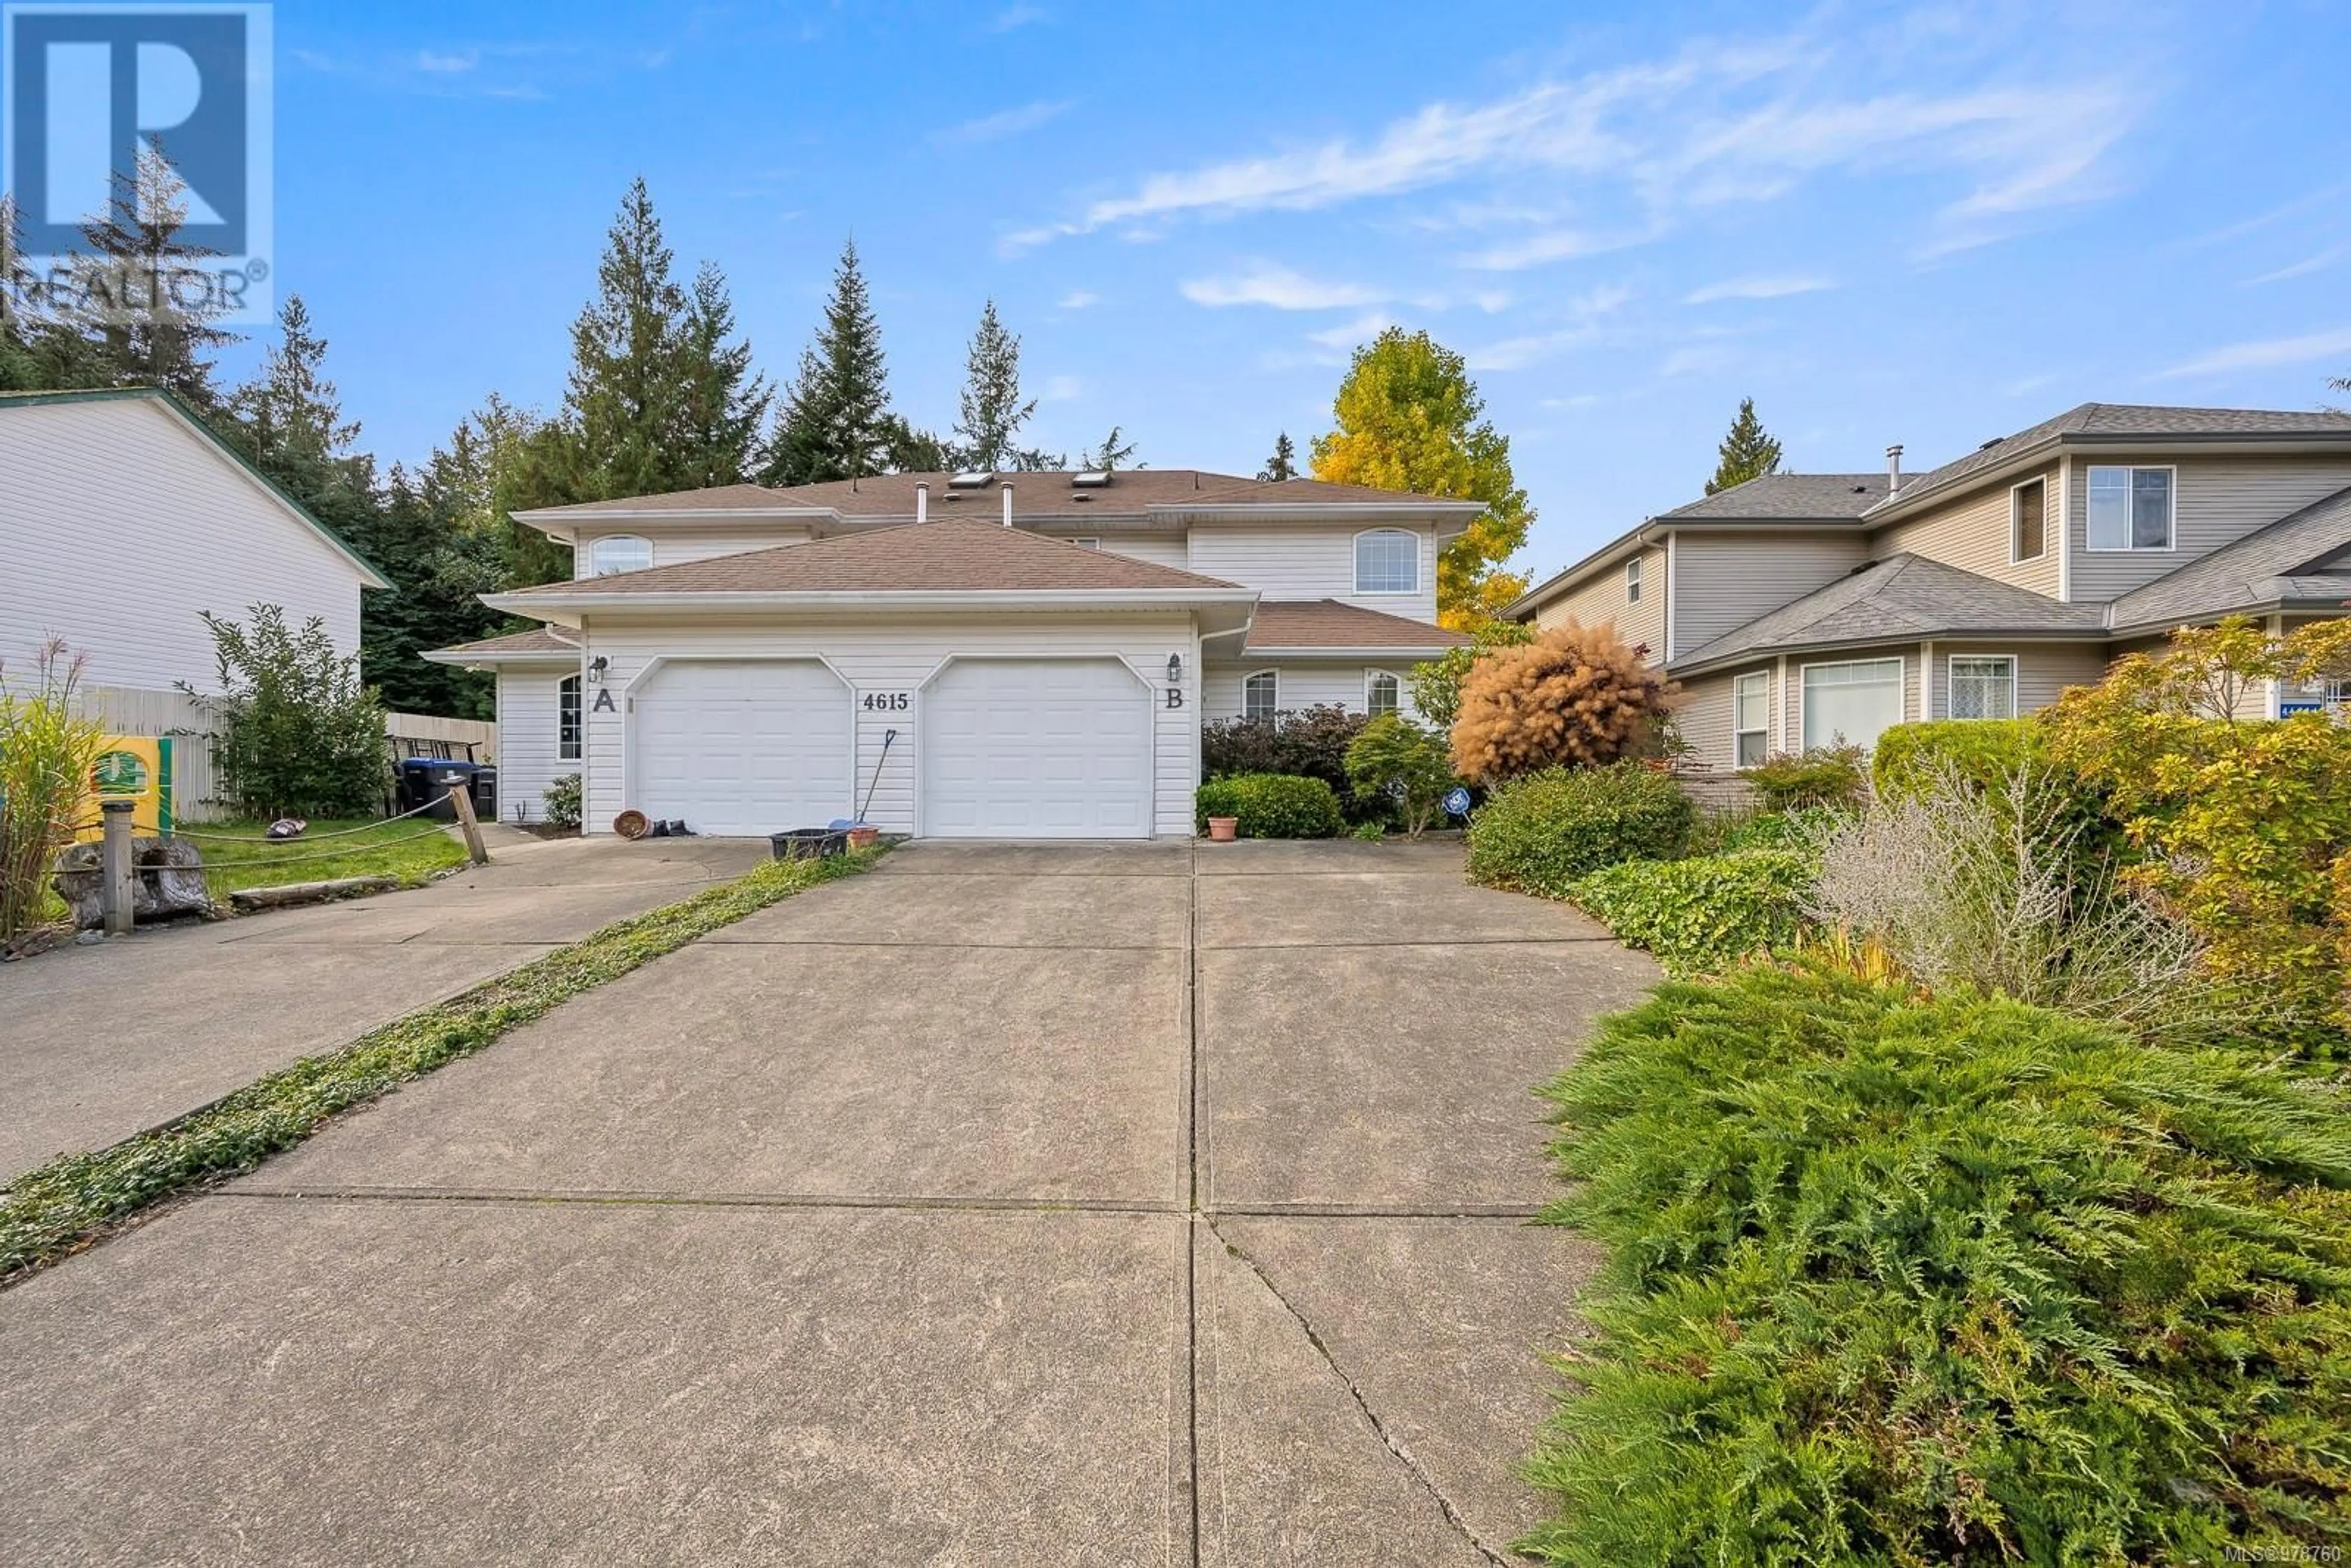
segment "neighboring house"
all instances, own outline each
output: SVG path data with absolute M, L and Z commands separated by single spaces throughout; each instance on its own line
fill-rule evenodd
M 200 614 L 244 620 L 254 604 L 277 604 L 294 626 L 319 616 L 341 653 L 358 653 L 361 591 L 391 586 L 376 570 L 223 443 L 176 399 L 156 389 L 0 394 L 0 666 L 22 671 L 46 638 L 59 637 L 88 660 L 84 676 L 89 709 L 127 733 L 157 733 L 158 715 L 183 716 L 177 683 L 209 691 L 217 684 L 216 647 Z M 209 774 L 180 781 L 183 807 L 197 804 Z
M 2175 627 L 2247 613 L 2277 629 L 2342 612 L 2351 597 L 2351 415 L 2087 403 L 1918 476 L 1902 476 L 1896 445 L 1886 474 L 1773 475 L 1735 486 L 1647 520 L 1525 594 L 1506 613 L 1536 625 L 1610 623 L 1681 683 L 1680 727 L 1700 766 L 1748 766 L 1768 754 L 1844 741 L 1866 746 L 1892 724 L 1925 718 L 2007 717 L 2051 704 L 2066 685 L 2095 682 L 2118 654 L 2151 646 Z M 2338 694 L 2289 690 L 2255 693 L 2259 711 L 2269 715 Z
M 1436 625 L 1436 556 L 1483 510 L 1479 505 L 1309 481 L 1270 483 L 1185 469 L 1108 473 L 907 474 L 776 490 L 748 485 L 518 513 L 517 520 L 574 548 L 574 580 L 485 598 L 540 627 L 427 655 L 497 673 L 502 798 L 531 808 L 556 777 L 583 775 L 587 831 L 604 831 L 625 807 L 708 833 L 762 833 L 861 816 L 885 829 L 942 837 L 1108 837 L 1190 833 L 1203 721 L 1335 703 L 1361 712 L 1410 707 L 1405 673 L 1467 639 Z

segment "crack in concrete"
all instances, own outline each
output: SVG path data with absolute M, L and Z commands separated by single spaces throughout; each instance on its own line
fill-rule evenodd
M 1225 1248 L 1228 1255 L 1242 1262 L 1294 1322 L 1344 1390 L 1375 1437 L 1437 1505 L 1446 1521 L 1462 1539 L 1496 1568 L 1511 1568 L 1511 1559 L 1487 1543 L 1375 1411 L 1356 1379 L 1347 1372 L 1312 1322 L 1275 1282 L 1262 1265 L 1208 1220 L 1206 1227 Z

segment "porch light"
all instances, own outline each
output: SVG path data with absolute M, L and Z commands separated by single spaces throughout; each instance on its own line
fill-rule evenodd
M 1172 685 L 1181 684 L 1183 665 L 1182 654 L 1178 653 L 1171 653 L 1167 661 L 1166 674 L 1168 684 Z
M 590 684 L 601 685 L 604 683 L 609 665 L 609 660 L 606 656 L 599 655 L 590 660 L 587 668 L 587 676 Z

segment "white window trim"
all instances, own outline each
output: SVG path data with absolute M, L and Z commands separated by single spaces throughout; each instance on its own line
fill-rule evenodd
M 1797 674 L 1798 713 L 1793 743 L 1798 750 L 1811 749 L 1804 741 L 1804 722 L 1809 713 L 1805 701 L 1805 674 L 1813 668 L 1834 667 L 1856 664 L 1893 663 L 1898 666 L 1897 684 L 1897 724 L 1908 721 L 1908 654 L 1872 655 L 1804 662 L 1799 664 Z
M 1245 673 L 1241 680 L 1241 716 L 1245 719 L 1259 716 L 1270 716 L 1281 711 L 1279 669 L 1267 668 Z M 1273 686 L 1273 699 L 1271 707 L 1263 716 L 1252 715 L 1249 703 L 1249 685 L 1260 675 L 1270 680 Z
M 1350 543 L 1352 582 L 1354 591 L 1351 598 L 1397 598 L 1416 596 L 1420 593 L 1423 574 L 1421 557 L 1422 536 L 1414 530 L 1385 526 L 1360 530 L 1353 536 Z M 1412 586 L 1401 589 L 1367 589 L 1364 587 L 1360 551 L 1363 540 L 1374 536 L 1396 536 L 1412 541 Z
M 1956 714 L 1956 665 L 1959 661 L 2004 663 L 2008 667 L 2011 716 L 2022 716 L 2021 690 L 2021 664 L 2017 654 L 1961 653 L 1949 654 L 1945 663 L 1946 688 L 1946 717 L 1958 720 L 1961 717 Z
M 1364 680 L 1364 709 L 1367 715 L 1375 712 L 1372 705 L 1371 693 L 1374 683 L 1384 678 L 1395 683 L 1396 694 L 1395 706 L 1386 711 L 1401 714 L 1403 709 L 1404 689 L 1402 678 L 1393 672 L 1376 668 L 1366 668 Z
M 1644 581 L 1641 558 L 1636 554 L 1624 564 L 1624 580 L 1625 601 L 1628 605 L 1641 601 Z
M 2051 517 L 2049 476 L 2039 476 L 2011 486 L 2011 565 L 2020 565 L 2044 559 L 2048 553 Z M 2020 553 L 2021 533 L 2021 516 L 2020 506 L 2022 490 L 2036 485 L 2042 486 L 2042 548 L 2035 555 L 2026 556 Z
M 560 678 L 557 685 L 558 762 L 579 762 L 584 760 L 586 706 L 583 679 L 579 674 Z M 568 741 L 565 733 L 565 708 L 567 687 L 573 708 L 571 732 Z
M 602 536 L 590 541 L 587 546 L 589 576 L 593 577 L 649 569 L 654 564 L 654 550 L 653 541 L 645 536 L 624 533 Z M 628 542 L 643 545 L 644 566 L 619 569 L 608 572 L 599 568 L 597 557 L 605 545 Z
M 1102 547 L 1102 539 L 1098 537 L 1074 537 L 1066 541 L 1081 548 L 1099 550 Z
M 2085 553 L 2115 554 L 2177 553 L 2180 496 L 2177 465 L 2125 463 L 2088 463 L 2084 469 L 2085 496 L 2084 520 Z M 2161 470 L 2170 475 L 2167 542 L 2161 546 L 2140 546 L 2127 542 L 2121 546 L 2098 547 L 2092 538 L 2088 491 L 2098 468 L 2119 468 L 2130 473 Z M 2131 486 L 2126 484 L 2126 496 L 2131 495 Z
M 1750 766 L 1740 760 L 1740 743 L 1743 737 L 1752 735 L 1761 737 L 1763 756 L 1768 757 L 1771 751 L 1771 713 L 1772 700 L 1771 672 L 1765 670 L 1744 672 L 1733 677 L 1731 684 L 1731 762 L 1734 768 Z M 1756 728 L 1741 728 L 1740 716 L 1740 685 L 1749 681 L 1762 681 L 1762 724 Z

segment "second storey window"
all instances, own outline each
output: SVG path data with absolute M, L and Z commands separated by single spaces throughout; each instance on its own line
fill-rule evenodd
M 1626 603 L 1638 603 L 1643 594 L 1642 559 L 1636 557 L 1626 562 L 1624 573 Z
M 2173 469 L 2165 467 L 2091 466 L 2087 478 L 2087 548 L 2093 551 L 2168 550 L 2173 548 Z
M 598 538 L 590 545 L 590 575 L 598 577 L 643 570 L 653 564 L 651 541 L 640 537 L 622 535 Z
M 577 674 L 561 678 L 558 687 L 559 761 L 580 761 L 582 756 L 582 703 L 581 678 Z
M 1391 673 L 1374 670 L 1366 674 L 1366 712 L 1373 716 L 1398 712 L 1400 701 L 1400 684 L 1397 676 Z
M 1406 594 L 1418 592 L 1419 535 L 1401 529 L 1375 529 L 1358 535 L 1355 539 L 1354 591 L 1358 594 Z
M 1742 768 L 1761 764 L 1768 752 L 1770 672 L 1757 671 L 1738 676 L 1733 683 L 1733 728 L 1735 765 Z
M 1270 719 L 1279 708 L 1279 685 L 1276 672 L 1269 670 L 1254 673 L 1245 678 L 1243 689 L 1243 717 L 1249 719 Z
M 1950 660 L 1949 714 L 1953 719 L 2009 719 L 2016 716 L 2016 660 L 2011 656 L 1954 656 Z
M 2012 528 L 2012 561 L 2020 563 L 2040 559 L 2045 552 L 2045 507 L 2046 482 L 2037 478 L 2011 489 Z

